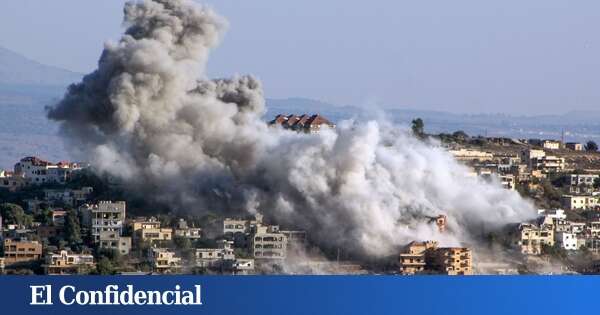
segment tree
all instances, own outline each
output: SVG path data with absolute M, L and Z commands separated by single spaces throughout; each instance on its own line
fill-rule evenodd
M 175 236 L 173 239 L 173 241 L 175 245 L 178 249 L 185 250 L 191 248 L 192 244 L 189 238 L 179 236 Z
M 422 119 L 421 118 L 417 118 L 413 120 L 412 121 L 412 131 L 416 136 L 421 137 L 424 135 L 424 123 Z
M 80 222 L 79 218 L 77 214 L 74 210 L 69 210 L 66 215 L 64 227 L 65 239 L 69 244 L 79 244 L 82 242 Z
M 594 181 L 593 186 L 593 188 L 598 189 L 600 189 L 600 178 L 596 178 Z
M 97 272 L 98 274 L 103 275 L 111 275 L 115 273 L 115 269 L 110 259 L 104 256 L 100 258 L 96 266 Z
M 467 133 L 461 130 L 455 131 L 452 135 L 455 139 L 460 141 L 464 141 L 468 139 L 469 139 L 469 137 Z
M 590 142 L 589 140 L 585 146 L 585 150 L 590 152 L 594 152 L 598 151 L 598 146 L 595 142 L 590 140 Z
M 8 224 L 15 224 L 24 226 L 28 226 L 32 224 L 33 220 L 32 216 L 25 213 L 22 207 L 16 204 L 8 203 L 0 204 L 0 214 L 4 222 Z

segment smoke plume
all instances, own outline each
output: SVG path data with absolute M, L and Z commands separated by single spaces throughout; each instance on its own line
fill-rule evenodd
M 149 197 L 171 203 L 179 209 L 193 211 L 221 211 L 238 210 L 259 211 L 269 218 L 307 230 L 310 236 L 326 246 L 338 246 L 366 255 L 393 255 L 398 246 L 413 240 L 435 239 L 446 245 L 476 241 L 477 235 L 507 223 L 529 219 L 534 213 L 532 205 L 519 197 L 517 193 L 466 176 L 467 169 L 459 164 L 445 151 L 415 138 L 403 128 L 380 121 L 342 121 L 335 130 L 324 130 L 317 134 L 297 133 L 267 126 L 262 119 L 265 103 L 260 81 L 250 76 L 210 80 L 203 75 L 210 50 L 217 45 L 228 23 L 210 9 L 185 0 L 149 0 L 143 2 L 127 3 L 124 8 L 126 31 L 118 42 L 106 44 L 98 64 L 98 69 L 70 88 L 62 100 L 47 113 L 49 118 L 60 122 L 75 154 L 89 161 L 101 171 L 120 178 Z M 443 234 L 427 219 L 442 214 L 448 216 L 448 229 Z

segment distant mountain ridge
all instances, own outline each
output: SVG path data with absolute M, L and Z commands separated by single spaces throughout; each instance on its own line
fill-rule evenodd
M 69 84 L 80 81 L 83 76 L 82 74 L 52 66 L 45 65 L 27 58 L 6 48 L 0 47 L 0 105 L 28 105 L 47 104 L 62 96 Z
M 0 47 L 0 84 L 4 85 L 21 86 L 25 85 L 48 86 L 66 86 L 81 79 L 82 75 L 78 73 L 52 66 L 45 65 L 27 58 L 6 48 Z

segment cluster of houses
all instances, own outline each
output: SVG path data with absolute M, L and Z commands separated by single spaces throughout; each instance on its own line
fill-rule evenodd
M 523 223 L 519 224 L 515 239 L 515 244 L 523 254 L 532 255 L 539 255 L 544 253 L 544 247 L 558 247 L 566 251 L 579 250 L 585 247 L 589 251 L 596 253 L 600 252 L 600 220 L 592 220 L 584 222 L 577 222 L 568 220 L 564 210 L 559 209 L 553 210 L 539 210 L 540 217 L 533 222 Z
M 47 220 L 18 225 L 0 218 L 0 238 L 1 244 L 0 271 L 15 270 L 42 270 L 46 274 L 84 274 L 93 272 L 98 263 L 98 253 L 109 252 L 126 259 L 130 268 L 125 272 L 168 273 L 213 272 L 218 273 L 249 274 L 276 267 L 284 263 L 290 251 L 306 245 L 306 232 L 280 229 L 278 225 L 266 224 L 259 213 L 253 219 L 237 218 L 222 218 L 222 230 L 209 238 L 203 230 L 181 218 L 174 223 L 152 217 L 127 217 L 127 206 L 125 201 L 93 201 L 93 187 L 67 188 L 66 184 L 81 167 L 77 164 L 64 162 L 53 164 L 34 157 L 26 157 L 16 164 L 14 172 L 2 172 L 3 187 L 14 193 L 24 187 L 48 184 L 39 189 L 40 196 L 21 200 L 26 212 L 31 214 L 49 211 Z M 67 234 L 69 215 L 76 215 L 82 242 L 77 244 L 67 243 Z M 176 244 L 182 239 L 188 245 L 184 250 Z M 149 268 L 135 268 L 135 266 L 149 266 Z

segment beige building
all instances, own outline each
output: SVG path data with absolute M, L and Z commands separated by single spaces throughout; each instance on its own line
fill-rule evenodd
M 425 272 L 426 263 L 425 258 L 425 254 L 427 250 L 432 250 L 437 248 L 438 244 L 436 241 L 417 242 L 413 242 L 409 243 L 399 257 L 399 264 L 401 273 L 407 275 L 411 275 Z
M 181 258 L 176 256 L 175 252 L 169 250 L 165 248 L 151 248 L 149 251 L 149 260 L 153 267 L 154 271 L 162 273 L 175 273 L 181 270 L 182 264 Z
M 279 227 L 274 225 L 269 226 L 257 225 L 251 240 L 251 246 L 253 255 L 255 259 L 285 259 L 287 254 L 287 237 L 279 231 Z
M 405 275 L 410 275 L 422 273 L 438 273 L 450 275 L 473 275 L 472 260 L 472 254 L 470 248 L 456 247 L 445 247 L 439 248 L 437 241 L 427 241 L 425 242 L 412 242 L 407 245 L 403 253 L 401 253 L 399 258 L 400 272 Z
M 78 274 L 86 274 L 95 267 L 94 258 L 91 254 L 81 254 L 73 253 L 63 250 L 58 253 L 54 253 L 46 255 L 46 261 L 44 267 L 45 273 L 51 275 Z
M 153 242 L 168 241 L 172 240 L 172 236 L 173 230 L 170 228 L 151 228 L 149 229 L 142 229 L 137 231 L 139 237 L 142 241 Z
M 461 148 L 457 150 L 448 150 L 457 160 L 462 161 L 476 161 L 474 160 L 483 161 L 493 160 L 493 154 L 489 152 Z
M 195 249 L 195 259 L 197 267 L 206 268 L 211 268 L 224 266 L 225 261 L 231 261 L 235 260 L 235 257 L 233 247 L 233 241 L 221 240 L 218 243 L 218 248 L 199 248 Z
M 132 245 L 132 241 L 131 237 L 127 237 L 121 236 L 116 232 L 112 231 L 102 231 L 100 235 L 99 243 L 98 244 L 99 248 L 108 249 L 117 251 L 120 255 L 128 255 L 131 250 Z
M 526 223 L 520 224 L 517 244 L 520 248 L 521 254 L 538 255 L 542 253 L 543 245 L 553 246 L 555 241 L 554 236 L 554 227 L 551 221 L 551 219 L 545 218 L 543 222 L 538 222 L 541 224 Z
M 3 245 L 4 243 L 4 263 L 6 267 L 16 264 L 32 262 L 40 260 L 42 256 L 42 244 L 36 241 L 19 240 L 5 239 Z
M 567 195 L 563 195 L 561 199 L 562 205 L 566 208 L 572 210 L 583 210 L 592 209 L 599 206 L 598 201 L 598 197 L 592 196 L 585 196 Z
M 432 269 L 447 275 L 473 275 L 472 262 L 472 253 L 469 248 L 457 247 L 451 247 L 449 248 L 440 248 L 430 251 L 428 251 L 426 256 L 427 264 L 431 266 Z
M 257 213 L 254 220 L 246 220 L 242 219 L 228 218 L 224 219 L 223 224 L 223 234 L 249 233 L 258 225 L 262 224 L 263 215 Z

